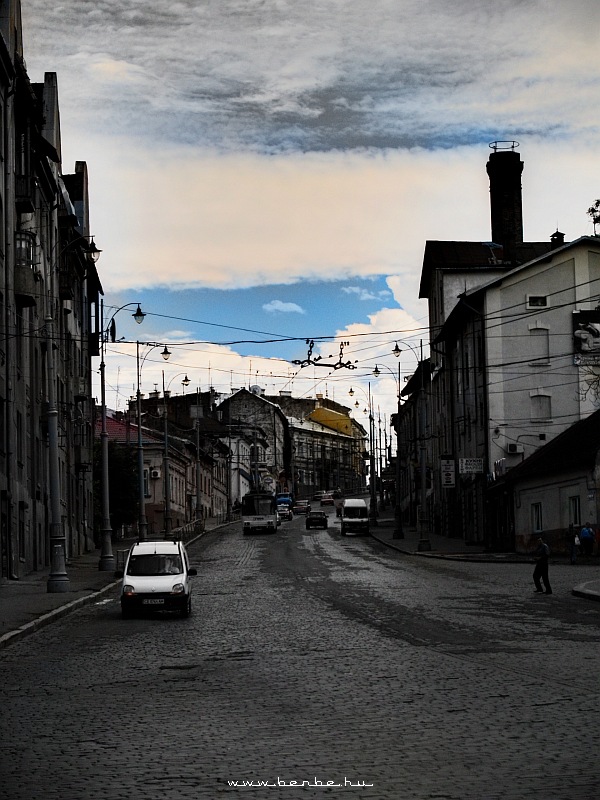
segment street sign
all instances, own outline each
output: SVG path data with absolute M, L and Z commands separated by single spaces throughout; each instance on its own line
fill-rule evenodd
M 483 458 L 459 458 L 459 471 L 461 474 L 476 473 L 483 473 Z
M 440 459 L 441 477 L 441 482 L 442 488 L 454 488 L 456 484 L 455 475 L 455 461 L 452 459 Z

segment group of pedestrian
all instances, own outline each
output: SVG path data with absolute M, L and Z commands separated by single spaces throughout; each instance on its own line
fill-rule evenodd
M 578 533 L 574 528 L 569 533 L 570 563 L 575 565 L 580 548 L 582 555 L 592 556 L 594 551 L 594 543 L 598 544 L 598 552 L 600 556 L 600 528 L 597 532 L 587 521 Z M 533 579 L 535 586 L 535 593 L 552 594 L 548 573 L 548 562 L 550 554 L 550 549 L 542 535 L 537 538 L 537 545 L 534 555 L 536 563 L 533 574 Z
M 596 532 L 588 521 L 578 532 L 574 529 L 570 530 L 568 539 L 570 559 L 571 564 L 575 564 L 579 554 L 586 556 L 592 556 L 594 551 L 594 545 L 597 541 L 600 555 L 600 542 L 598 539 L 600 532 Z

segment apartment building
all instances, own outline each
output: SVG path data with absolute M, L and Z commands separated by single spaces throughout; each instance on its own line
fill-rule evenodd
M 593 388 L 596 370 L 597 318 L 600 240 L 590 236 L 566 243 L 558 230 L 544 242 L 523 242 L 520 177 L 524 166 L 512 142 L 506 150 L 497 143 L 486 167 L 490 178 L 492 240 L 488 242 L 426 242 L 420 296 L 428 299 L 431 331 L 430 379 L 425 386 L 413 386 L 408 396 L 426 395 L 427 429 L 414 434 L 424 443 L 429 474 L 424 515 L 437 532 L 497 548 L 513 549 L 517 540 L 525 541 L 525 532 L 515 530 L 513 509 L 490 503 L 489 491 L 492 484 L 574 423 L 592 413 L 599 403 Z
M 66 559 L 94 547 L 92 478 L 93 408 L 91 401 L 91 357 L 98 354 L 98 298 L 101 288 L 94 262 L 98 252 L 90 236 L 87 169 L 84 161 L 77 162 L 73 174 L 63 173 L 57 79 L 55 73 L 46 73 L 42 83 L 33 83 L 28 76 L 23 55 L 20 3 L 14 1 L 0 4 L 0 158 L 4 164 L 0 184 L 0 572 L 2 579 L 18 579 L 33 570 L 50 568 L 56 582 L 51 591 L 67 590 Z

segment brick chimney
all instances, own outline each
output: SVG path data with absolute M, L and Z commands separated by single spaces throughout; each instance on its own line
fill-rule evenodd
M 504 261 L 516 262 L 516 245 L 523 242 L 522 196 L 521 177 L 524 165 L 515 149 L 519 143 L 498 141 L 489 145 L 493 150 L 486 167 L 490 182 L 491 225 L 492 239 L 495 243 L 502 245 L 504 250 Z

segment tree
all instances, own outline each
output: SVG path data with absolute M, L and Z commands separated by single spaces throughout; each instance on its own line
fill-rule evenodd
M 108 443 L 109 489 L 111 524 L 113 531 L 119 530 L 122 525 L 129 525 L 136 521 L 138 514 L 139 501 L 138 496 L 138 477 L 136 451 L 129 446 L 110 441 Z M 94 529 L 98 534 L 101 530 L 103 524 L 102 501 L 102 478 L 101 445 L 97 440 L 94 449 Z
M 600 199 L 597 199 L 592 206 L 588 209 L 587 213 L 591 218 L 593 223 L 594 229 L 594 236 L 596 236 L 596 227 L 600 222 Z

